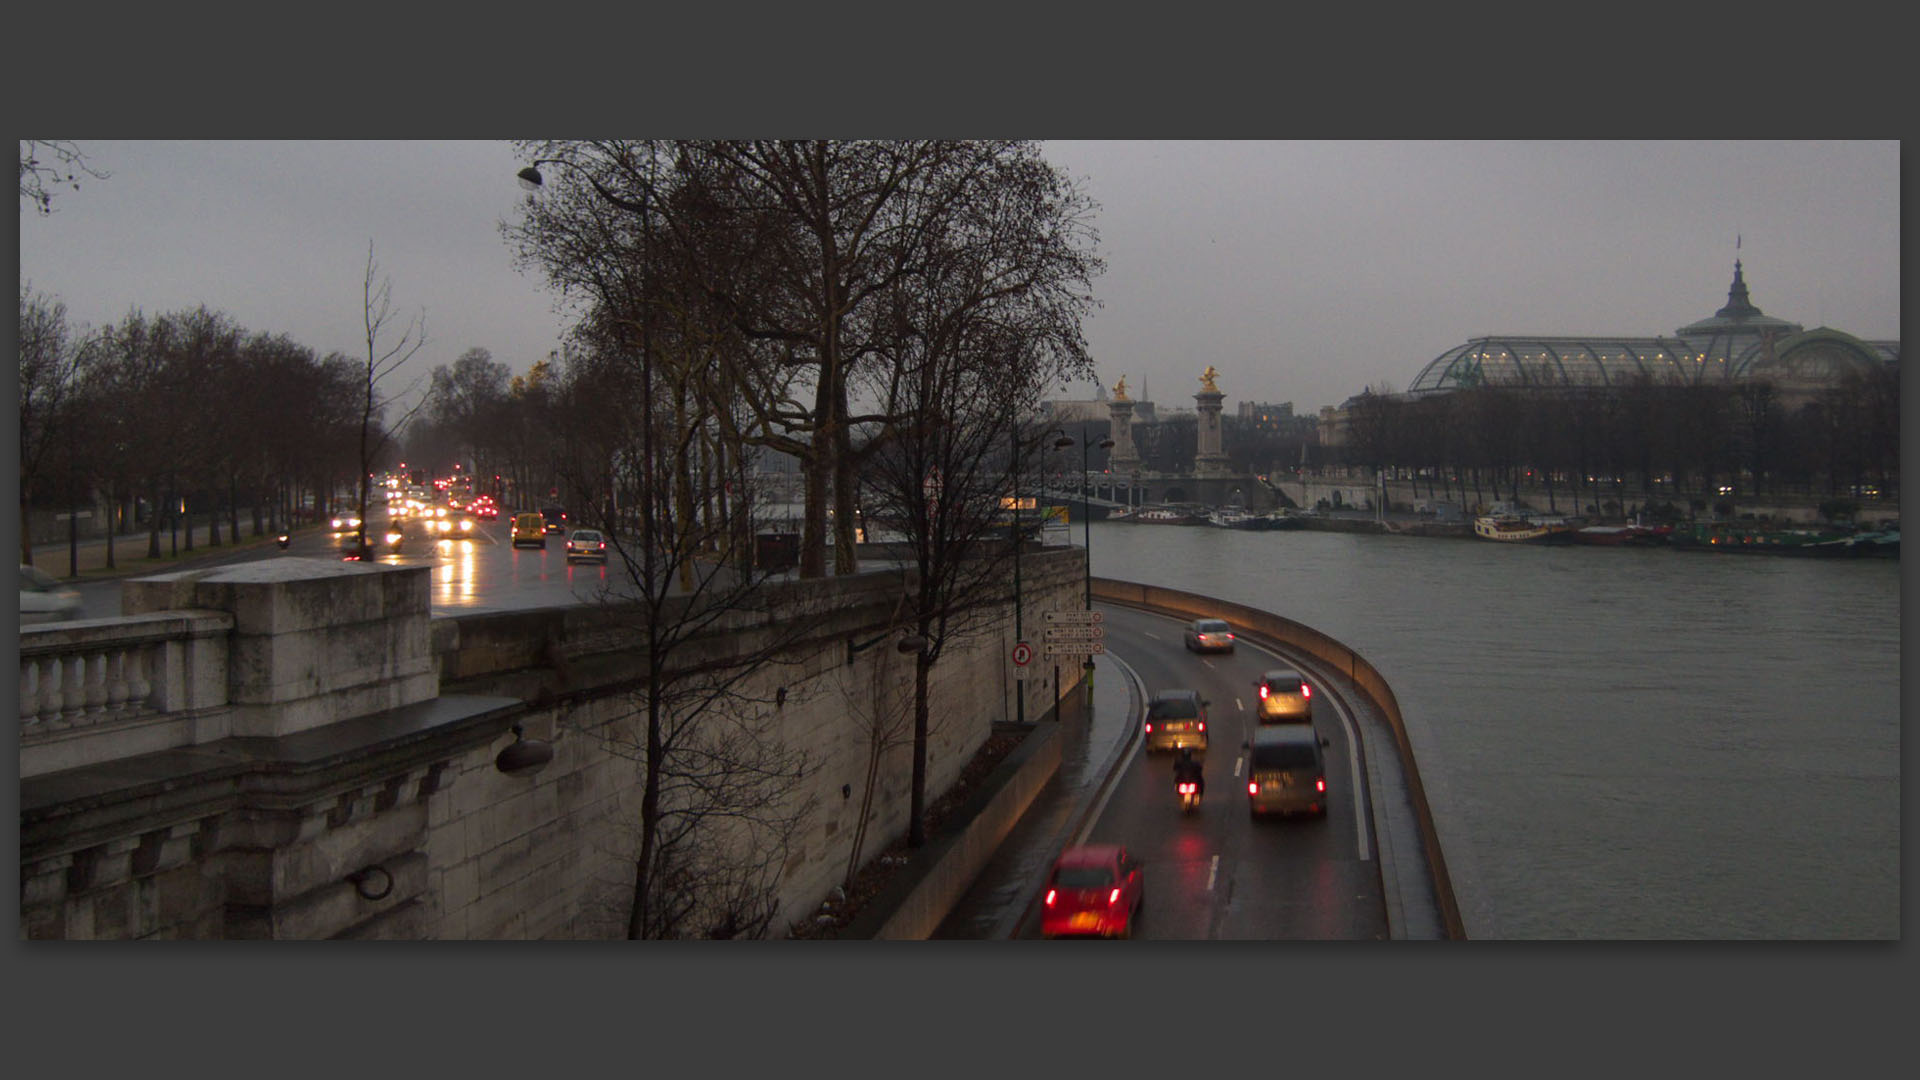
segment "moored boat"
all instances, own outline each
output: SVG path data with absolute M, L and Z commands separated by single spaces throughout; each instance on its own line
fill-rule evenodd
M 1703 522 L 1675 530 L 1668 540 L 1677 549 L 1746 554 L 1772 554 L 1808 557 L 1835 557 L 1855 554 L 1855 535 L 1847 530 L 1835 528 L 1770 528 L 1721 522 Z
M 1143 524 L 1184 525 L 1205 524 L 1207 519 L 1203 516 L 1192 514 L 1182 510 L 1166 507 L 1153 507 L 1138 510 L 1124 519 L 1129 522 Z
M 1515 515 L 1482 515 L 1474 520 L 1474 534 L 1477 538 L 1510 543 L 1560 543 L 1573 542 L 1575 530 L 1571 523 L 1559 518 L 1543 518 Z
M 1270 520 L 1267 515 L 1254 513 L 1240 507 L 1226 507 L 1212 511 L 1207 518 L 1207 522 L 1210 526 L 1251 531 L 1264 531 L 1272 527 Z
M 1634 524 L 1620 525 L 1592 525 L 1575 530 L 1574 539 L 1579 543 L 1604 546 L 1645 546 L 1665 543 L 1672 530 L 1671 526 L 1649 526 Z

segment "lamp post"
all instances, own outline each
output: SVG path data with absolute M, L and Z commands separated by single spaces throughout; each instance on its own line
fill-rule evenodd
M 1089 441 L 1084 432 L 1079 441 L 1082 449 L 1083 464 L 1082 473 L 1082 487 L 1084 524 L 1084 545 L 1086 549 L 1086 577 L 1084 602 L 1086 610 L 1091 610 L 1091 559 L 1090 536 L 1091 514 L 1089 484 Z M 1054 441 L 1054 448 L 1061 449 L 1072 446 L 1076 440 L 1064 435 Z M 1104 438 L 1097 445 L 1103 449 L 1110 449 L 1115 443 L 1111 438 Z M 1093 667 L 1090 657 L 1085 666 Z
M 1022 622 L 1021 550 L 1023 546 L 1020 511 L 1019 435 L 1017 412 L 1009 415 L 1010 425 L 1010 464 L 1012 499 L 1013 585 L 1016 647 L 1024 640 Z M 1025 724 L 1024 697 L 1025 679 L 1016 678 L 1016 722 Z

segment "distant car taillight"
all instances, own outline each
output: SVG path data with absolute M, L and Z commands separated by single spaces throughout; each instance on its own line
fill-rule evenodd
M 1153 726 L 1150 721 L 1145 724 L 1145 733 L 1149 734 L 1153 731 Z
M 1322 793 L 1326 792 L 1326 783 L 1323 776 L 1316 778 L 1316 791 Z
M 1198 722 L 1198 730 L 1202 732 L 1206 731 L 1206 724 L 1204 720 Z
M 1054 905 L 1057 897 L 1057 891 L 1053 889 L 1049 889 L 1046 895 L 1044 902 L 1046 906 L 1050 907 Z
M 1301 685 L 1301 695 L 1303 699 L 1310 698 L 1312 694 L 1310 685 L 1303 683 Z
M 1248 785 L 1248 791 L 1249 795 L 1257 795 L 1259 791 L 1259 783 L 1256 781 L 1250 781 Z
M 1259 697 L 1263 700 L 1267 699 L 1271 692 L 1268 684 L 1262 683 L 1259 688 Z
M 1121 894 L 1121 890 L 1116 887 L 1110 893 L 1108 902 L 1110 906 L 1115 905 L 1119 902 Z

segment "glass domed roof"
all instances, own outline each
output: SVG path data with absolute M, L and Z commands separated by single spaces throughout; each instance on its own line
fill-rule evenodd
M 1447 351 L 1428 363 L 1409 385 L 1407 392 L 1413 396 L 1486 386 L 1511 386 L 1532 389 L 1605 387 L 1621 385 L 1644 376 L 1659 384 L 1694 384 L 1739 378 L 1766 355 L 1768 340 L 1802 332 L 1800 325 L 1764 315 L 1749 299 L 1740 263 L 1736 262 L 1728 303 L 1712 316 L 1679 329 L 1673 337 L 1616 337 L 1492 336 L 1475 339 Z

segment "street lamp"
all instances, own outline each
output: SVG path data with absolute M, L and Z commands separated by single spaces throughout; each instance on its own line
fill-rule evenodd
M 1084 433 L 1080 442 L 1083 458 L 1082 481 L 1083 511 L 1085 518 L 1084 531 L 1086 555 L 1085 609 L 1091 611 L 1091 559 L 1090 536 L 1091 514 L 1089 484 L 1089 442 Z M 1062 449 L 1074 445 L 1075 439 L 1064 435 L 1054 442 L 1055 449 Z M 1095 445 L 1108 450 L 1115 445 L 1111 438 L 1105 438 Z M 1090 668 L 1094 665 L 1090 657 L 1085 666 Z

